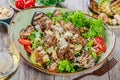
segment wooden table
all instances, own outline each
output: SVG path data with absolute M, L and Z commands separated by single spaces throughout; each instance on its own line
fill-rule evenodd
M 76 77 L 80 75 L 63 76 L 59 76 L 49 75 L 38 71 L 34 69 L 27 64 L 21 59 L 21 63 L 17 72 L 13 77 L 11 80 L 71 80 Z M 83 80 L 120 80 L 120 61 L 114 68 L 102 76 L 100 77 L 92 76 L 88 76 L 82 79 Z M 65 6 L 68 8 L 75 9 L 79 9 L 85 12 L 86 14 L 87 12 L 87 0 L 68 0 L 64 3 L 64 7 Z M 110 57 L 115 57 L 119 62 L 120 58 L 120 52 L 119 54 L 120 50 L 120 29 L 113 29 L 114 33 L 115 31 L 117 43 L 114 50 L 112 56 Z M 5 6 L 9 6 L 8 0 L 0 0 L 0 7 L 1 5 Z

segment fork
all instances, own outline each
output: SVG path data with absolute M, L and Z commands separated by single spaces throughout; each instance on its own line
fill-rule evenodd
M 113 58 L 106 63 L 100 68 L 91 73 L 86 74 L 73 79 L 74 80 L 78 80 L 86 76 L 91 75 L 100 76 L 104 74 L 111 69 L 116 65 L 118 61 L 114 58 Z

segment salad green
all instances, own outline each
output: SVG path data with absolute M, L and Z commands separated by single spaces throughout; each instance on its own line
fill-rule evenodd
M 64 2 L 66 0 L 37 0 L 38 5 L 39 4 L 43 4 L 43 6 L 51 6 L 61 2 Z
M 41 31 L 38 31 L 38 33 L 35 29 L 29 37 L 28 35 L 28 40 L 29 38 L 32 42 L 32 48 L 34 49 L 38 48 L 41 43 L 43 35 Z
M 74 65 L 75 64 L 71 63 L 67 60 L 62 60 L 64 61 L 60 61 L 58 64 L 58 72 L 60 72 L 61 73 L 65 71 L 66 73 L 66 71 L 69 72 L 75 72 Z

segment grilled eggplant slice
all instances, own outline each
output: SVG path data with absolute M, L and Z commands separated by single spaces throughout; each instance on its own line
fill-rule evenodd
M 80 52 L 80 56 L 77 57 L 77 62 L 79 62 L 80 66 L 84 68 L 86 68 L 93 67 L 95 64 L 95 60 L 88 52 L 83 50 L 81 54 Z
M 31 22 L 33 26 L 40 24 L 38 25 L 40 25 L 44 22 L 45 23 L 51 21 L 51 20 L 45 13 L 38 11 L 34 13 L 32 20 L 32 22 Z

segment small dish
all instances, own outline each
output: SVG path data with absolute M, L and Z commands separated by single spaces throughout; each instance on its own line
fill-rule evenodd
M 7 22 L 11 20 L 14 14 L 14 10 L 12 8 L 4 6 L 0 6 L 0 21 L 3 21 Z
M 120 0 L 114 1 L 116 0 L 112 1 L 114 0 L 110 1 L 98 0 L 88 0 L 88 7 L 89 11 L 88 9 L 88 14 L 95 17 L 100 19 L 106 24 L 110 27 L 108 28 L 116 28 L 114 29 L 119 28 L 120 28 L 120 22 L 119 18 L 120 20 L 120 15 L 116 15 L 119 14 L 120 14 L 119 7 L 119 6 L 118 4 L 117 7 L 119 8 L 115 8 L 114 6 L 116 6 L 115 4 L 120 2 L 118 1 Z M 117 14 L 115 11 L 116 9 L 118 12 Z M 112 9 L 114 8 L 114 10 Z
M 18 11 L 22 11 L 23 9 L 20 9 L 15 6 L 15 1 L 17 0 L 8 0 L 10 5 L 14 10 Z M 38 4 L 37 1 L 38 0 L 36 0 L 35 5 L 36 6 L 32 6 L 34 7 L 32 8 L 40 6 L 39 7 L 45 6 L 41 3 Z M 56 7 L 54 6 L 58 7 L 62 7 L 61 4 L 57 3 L 58 4 L 49 5 L 51 6 L 53 6 Z M 25 9 L 27 8 L 23 8 Z

